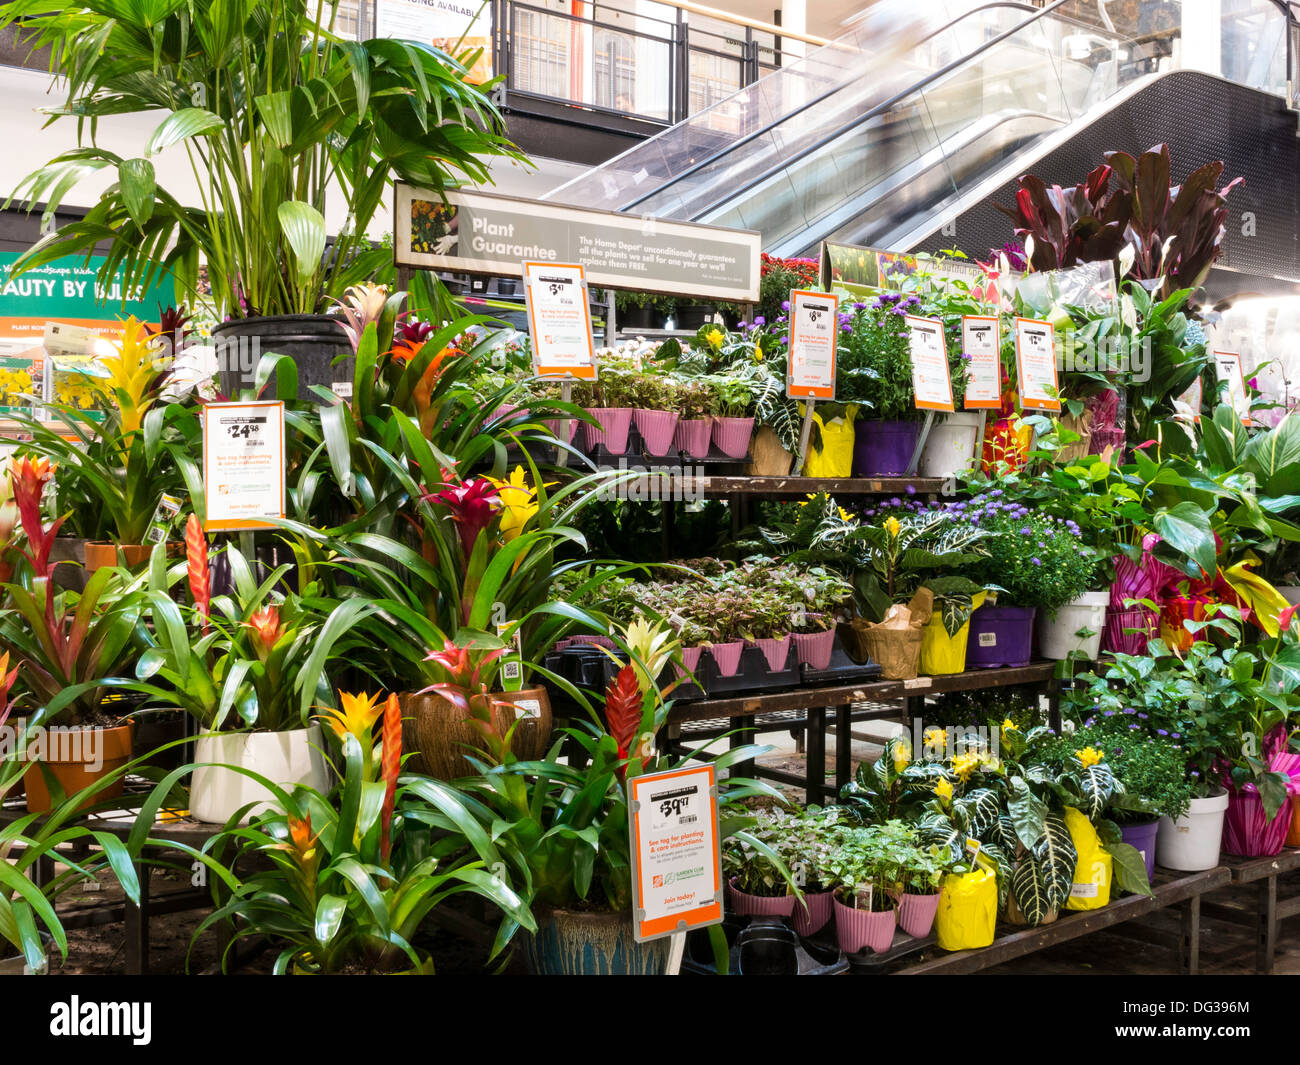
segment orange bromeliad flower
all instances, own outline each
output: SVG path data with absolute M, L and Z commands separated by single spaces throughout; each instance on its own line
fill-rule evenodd
M 191 513 L 187 520 L 185 535 L 188 583 L 195 606 L 203 619 L 203 628 L 207 629 L 211 596 L 207 541 L 197 515 Z
M 382 778 L 385 784 L 385 793 L 381 811 L 381 860 L 387 864 L 391 848 L 391 830 L 397 781 L 401 766 L 402 740 L 400 706 L 397 694 L 390 694 L 384 707 L 382 741 Z
M 339 695 L 341 706 L 341 710 L 327 709 L 324 714 L 318 715 L 334 732 L 340 740 L 350 733 L 361 742 L 364 751 L 370 741 L 372 730 L 383 709 L 377 704 L 378 697 L 363 693 L 351 694 L 340 691 Z
M 278 607 L 272 604 L 263 607 L 255 611 L 244 625 L 248 628 L 252 629 L 257 638 L 257 649 L 259 656 L 264 658 L 273 649 L 283 633 Z
M 318 860 L 318 854 L 315 845 L 320 834 L 313 835 L 310 812 L 300 819 L 290 815 L 286 818 L 289 831 L 289 842 L 279 844 L 279 849 L 286 851 L 291 855 L 305 874 L 312 875 Z

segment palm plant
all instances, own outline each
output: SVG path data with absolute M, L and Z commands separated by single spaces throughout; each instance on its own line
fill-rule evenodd
M 486 157 L 523 158 L 502 134 L 502 120 L 486 90 L 467 81 L 472 54 L 456 58 L 425 44 L 385 39 L 356 42 L 339 35 L 339 0 L 157 0 L 136 4 L 84 4 L 76 0 L 18 0 L 0 9 L 0 30 L 21 23 L 33 48 L 49 48 L 52 68 L 66 80 L 67 100 L 49 111 L 51 118 L 76 117 L 80 143 L 24 179 L 15 195 L 53 217 L 65 195 L 87 177 L 105 173 L 117 175 L 85 217 L 46 237 L 20 259 L 19 271 L 111 242 L 99 279 L 137 287 L 172 271 L 183 289 L 195 294 L 200 260 L 206 263 L 215 305 L 235 317 L 316 312 L 388 261 L 389 250 L 372 247 L 366 235 L 393 177 L 438 192 L 462 181 L 489 182 Z M 97 143 L 99 118 L 133 113 L 158 115 L 158 125 L 139 155 L 123 157 Z M 193 207 L 157 182 L 154 158 L 172 147 L 186 151 L 201 201 Z M 343 199 L 345 220 L 328 255 L 325 210 L 329 196 Z

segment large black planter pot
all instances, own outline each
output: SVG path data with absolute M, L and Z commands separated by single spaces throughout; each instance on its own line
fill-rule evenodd
M 290 357 L 298 368 L 299 397 L 323 402 L 311 386 L 321 386 L 331 391 L 338 385 L 350 386 L 353 376 L 353 356 L 350 342 L 338 319 L 322 315 L 284 315 L 236 319 L 221 323 L 213 329 L 219 367 L 219 388 L 227 396 L 233 398 L 253 387 L 257 364 L 262 354 L 275 353 Z
M 652 329 L 661 328 L 664 324 L 664 317 L 656 311 L 653 306 L 632 306 L 618 311 L 618 328 L 623 331 L 638 329 Z
M 676 325 L 679 330 L 697 330 L 709 322 L 713 317 L 717 308 L 711 304 L 685 304 L 677 306 L 676 315 Z
M 645 943 L 635 942 L 631 913 L 575 911 L 536 906 L 532 909 L 539 925 L 537 933 L 523 939 L 524 957 L 530 972 L 535 975 L 662 975 L 666 974 L 672 940 L 668 937 Z

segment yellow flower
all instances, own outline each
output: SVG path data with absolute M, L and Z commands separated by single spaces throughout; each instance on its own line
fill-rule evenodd
M 962 782 L 966 782 L 974 771 L 980 764 L 982 760 L 980 754 L 976 752 L 965 752 L 953 759 L 952 767 L 953 771 Z
M 896 517 L 891 516 L 884 522 L 884 528 L 891 537 L 896 537 L 899 533 L 901 529 L 901 524 Z
M 844 508 L 840 507 L 837 508 L 839 517 L 846 523 L 851 521 L 850 515 L 846 512 Z
M 367 743 L 373 727 L 383 710 L 383 706 L 378 704 L 378 696 L 373 696 L 362 693 L 354 695 L 339 691 L 341 710 L 327 709 L 324 714 L 318 715 L 335 733 L 341 739 L 349 733 L 362 742 L 363 750 L 368 750 Z
M 139 430 L 145 414 L 153 401 L 148 389 L 159 373 L 170 365 L 171 357 L 156 350 L 144 325 L 132 316 L 123 323 L 116 355 L 99 360 L 109 373 L 107 380 L 95 384 L 111 405 L 120 406 L 122 433 L 126 436 Z
M 528 521 L 538 513 L 539 507 L 536 497 L 536 490 L 527 483 L 523 466 L 517 466 L 508 480 L 488 478 L 498 490 L 502 506 L 501 511 L 500 527 L 503 540 L 508 543 L 520 535 Z
M 953 788 L 951 783 L 945 778 L 940 778 L 935 787 L 935 792 L 938 796 L 943 804 L 946 805 L 951 801 L 953 794 Z
M 1104 759 L 1104 753 L 1096 748 L 1090 746 L 1083 749 L 1075 751 L 1075 755 L 1085 768 L 1098 764 Z
M 719 350 L 726 336 L 720 329 L 715 326 L 705 333 L 705 339 L 709 346 L 715 350 Z
M 912 752 L 911 746 L 905 742 L 900 742 L 895 745 L 893 753 L 893 761 L 895 773 L 901 773 L 910 763 Z
M 1009 718 L 1006 718 L 1002 724 L 1001 729 L 1004 736 L 1008 733 L 1020 731 L 1018 726 Z
M 940 747 L 946 746 L 947 736 L 946 730 L 936 726 L 926 729 L 923 735 L 923 742 L 927 748 Z

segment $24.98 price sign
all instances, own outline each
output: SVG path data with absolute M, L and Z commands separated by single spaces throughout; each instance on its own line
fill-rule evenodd
M 632 811 L 630 826 L 634 900 L 634 926 L 637 940 L 643 942 L 676 932 L 718 923 L 722 920 L 721 873 L 715 771 L 711 765 L 633 777 L 628 781 Z
M 272 528 L 274 520 L 285 517 L 285 407 L 280 400 L 206 404 L 203 410 L 203 473 L 207 532 Z

